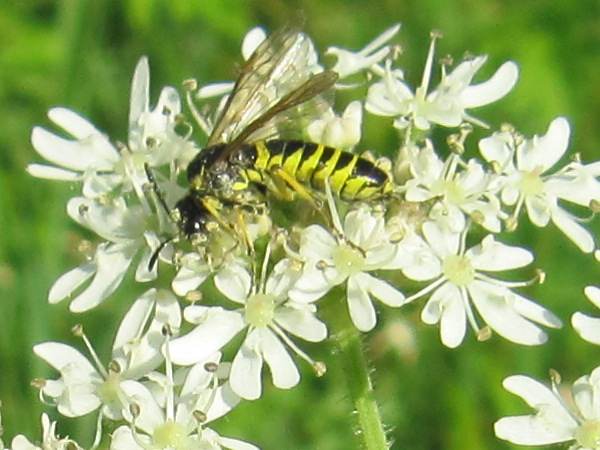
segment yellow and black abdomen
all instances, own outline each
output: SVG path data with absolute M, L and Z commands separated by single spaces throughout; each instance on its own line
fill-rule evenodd
M 388 174 L 366 159 L 345 151 L 320 144 L 294 140 L 272 140 L 270 141 L 260 141 L 250 146 L 246 151 L 253 153 L 251 158 L 253 161 L 252 168 L 246 168 L 246 176 L 250 181 L 261 182 L 276 169 L 282 170 L 290 177 L 302 184 L 320 192 L 325 192 L 325 181 L 329 180 L 330 186 L 334 194 L 345 200 L 368 200 L 382 197 L 392 192 L 392 184 Z

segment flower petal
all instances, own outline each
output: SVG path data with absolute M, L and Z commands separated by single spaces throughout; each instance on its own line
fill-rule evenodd
M 520 315 L 511 305 L 514 294 L 507 289 L 479 281 L 474 281 L 467 287 L 473 303 L 482 317 L 488 325 L 500 335 L 513 342 L 524 345 L 540 345 L 547 341 L 547 335 L 537 326 Z
M 369 331 L 375 327 L 376 323 L 376 315 L 375 310 L 368 293 L 366 286 L 362 286 L 360 282 L 360 277 L 353 275 L 348 278 L 347 289 L 347 299 L 350 316 L 354 324 L 359 330 L 364 332 Z
M 230 383 L 233 391 L 242 398 L 249 400 L 254 400 L 260 397 L 262 391 L 261 374 L 263 362 L 262 356 L 255 350 L 257 343 L 257 337 L 255 333 L 250 333 L 247 337 L 235 356 L 232 364 L 230 376 Z
M 240 331 L 244 328 L 245 324 L 242 316 L 239 312 L 233 311 L 228 311 L 218 307 L 209 308 L 209 310 L 204 321 L 189 333 L 170 342 L 169 348 L 172 359 L 176 364 L 185 365 L 189 365 L 206 359 L 211 355 L 222 348 L 226 344 Z
M 469 257 L 474 268 L 485 271 L 501 271 L 518 268 L 528 265 L 533 261 L 533 254 L 526 249 L 514 246 L 509 246 L 495 240 L 493 235 L 489 235 L 484 238 L 480 244 L 470 249 L 466 252 L 466 256 Z
M 579 312 L 572 314 L 571 323 L 576 332 L 580 335 L 581 338 L 596 345 L 600 345 L 600 318 L 591 317 Z
M 256 331 L 260 334 L 260 346 L 262 354 L 266 363 L 269 367 L 272 376 L 273 384 L 277 387 L 283 389 L 289 389 L 297 385 L 300 379 L 300 375 L 296 366 L 292 358 L 278 337 L 269 329 L 261 329 Z
M 49 291 L 48 299 L 49 303 L 54 304 L 63 300 L 69 296 L 80 286 L 91 277 L 93 276 L 96 271 L 96 264 L 93 262 L 89 262 L 67 272 L 57 279 Z
M 513 61 L 509 61 L 502 64 L 490 79 L 477 85 L 468 86 L 460 95 L 460 99 L 465 109 L 477 107 L 489 104 L 494 102 L 505 96 L 514 86 L 518 78 L 518 67 Z
M 277 324 L 287 331 L 310 342 L 319 342 L 323 340 L 327 337 L 327 329 L 325 324 L 319 320 L 311 310 L 303 305 L 299 305 L 296 307 L 284 306 L 277 308 L 274 319 Z

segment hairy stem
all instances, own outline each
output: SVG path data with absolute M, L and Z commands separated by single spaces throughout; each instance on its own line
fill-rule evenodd
M 375 398 L 370 376 L 373 371 L 369 366 L 364 350 L 361 334 L 354 326 L 347 312 L 345 299 L 338 299 L 330 304 L 329 318 L 332 330 L 332 335 L 336 349 L 336 356 L 347 385 L 349 395 L 356 412 L 352 415 L 355 420 L 356 436 L 362 450 L 388 450 L 390 447 L 387 441 L 377 402 Z

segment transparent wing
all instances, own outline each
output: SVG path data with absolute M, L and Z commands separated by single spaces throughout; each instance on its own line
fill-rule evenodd
M 327 108 L 329 104 L 325 97 L 319 95 L 333 85 L 335 75 L 331 72 L 315 73 L 320 70 L 312 43 L 309 38 L 298 30 L 293 28 L 284 28 L 270 35 L 255 51 L 242 68 L 240 75 L 214 127 L 208 142 L 208 146 L 220 143 L 238 143 L 244 140 L 254 140 L 268 136 L 275 136 L 278 124 L 289 123 L 290 117 L 302 115 L 300 109 L 315 115 Z

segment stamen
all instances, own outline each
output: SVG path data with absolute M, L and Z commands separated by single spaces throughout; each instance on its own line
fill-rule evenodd
M 102 438 L 102 430 L 103 432 L 102 423 L 103 415 L 102 411 L 100 411 L 97 417 L 96 426 L 96 431 L 94 439 L 91 448 L 90 446 L 90 450 L 95 450 L 100 445 Z
M 192 91 L 187 89 L 185 96 L 188 107 L 189 108 L 193 118 L 205 134 L 208 136 L 211 134 L 212 127 L 196 108 L 192 95 Z
M 416 293 L 410 296 L 405 299 L 405 304 L 411 302 L 420 298 L 428 294 L 432 291 L 438 288 L 439 286 L 447 281 L 444 276 L 440 278 Z
M 460 288 L 461 294 L 461 298 L 463 301 L 463 305 L 465 309 L 467 320 L 471 327 L 475 332 L 478 338 L 480 336 L 484 336 L 487 332 L 482 329 L 477 322 L 475 315 L 471 306 L 471 302 L 470 302 L 467 290 L 464 287 Z
M 108 378 L 108 374 L 106 370 L 100 360 L 98 356 L 86 335 L 81 324 L 76 324 L 72 329 L 72 333 L 76 336 L 82 338 L 87 349 L 96 366 L 97 369 L 104 379 Z
M 165 373 L 167 380 L 168 385 L 166 387 L 167 394 L 166 399 L 166 403 L 165 412 L 166 420 L 175 421 L 175 413 L 174 384 L 173 369 L 169 346 L 170 342 L 170 334 L 166 334 L 164 349 L 165 363 Z M 167 325 L 164 327 L 168 329 Z
M 279 328 L 280 327 L 273 322 L 270 327 L 282 340 L 291 350 L 311 365 L 317 374 L 317 376 L 321 376 L 319 370 L 323 368 L 324 363 L 315 361 L 298 347 L 287 335 L 284 331 Z
M 427 57 L 422 79 L 421 86 L 417 89 L 417 93 L 423 100 L 427 93 L 431 76 L 432 69 L 435 51 L 435 46 L 436 40 L 442 37 L 442 35 L 439 31 L 434 30 L 430 34 L 431 41 Z
M 491 277 L 483 273 L 475 271 L 475 278 L 479 280 L 485 281 L 489 283 L 494 285 L 511 289 L 531 286 L 537 284 L 542 284 L 545 279 L 545 274 L 542 270 L 537 270 L 535 276 L 529 280 L 519 281 L 513 281 L 499 280 Z

